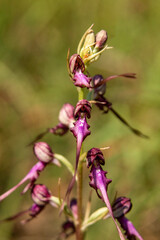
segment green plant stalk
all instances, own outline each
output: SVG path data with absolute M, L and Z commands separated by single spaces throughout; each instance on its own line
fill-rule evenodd
M 84 235 L 82 229 L 82 216 L 83 218 L 82 211 L 82 197 L 83 191 L 82 193 L 83 183 L 83 165 L 82 161 L 79 161 L 77 176 L 77 195 L 78 211 L 78 219 L 76 229 L 76 240 L 82 240 L 84 239 Z M 78 89 L 78 101 L 82 100 L 83 98 L 84 100 L 84 92 L 82 88 L 78 88 L 77 91 Z M 81 146 L 80 158 L 83 153 L 82 147 Z

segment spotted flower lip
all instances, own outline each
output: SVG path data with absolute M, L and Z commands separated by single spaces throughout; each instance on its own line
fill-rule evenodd
M 85 116 L 84 118 L 80 118 L 74 123 L 74 127 L 71 130 L 71 131 L 77 140 L 77 143 L 79 145 L 78 143 L 83 142 L 88 135 L 90 135 L 90 131 L 88 130 L 90 127 L 87 122 Z
M 108 184 L 112 182 L 112 180 L 111 179 L 107 179 L 106 176 L 107 172 L 105 171 L 103 171 L 102 167 L 99 165 L 95 166 L 93 163 L 90 173 L 89 177 L 90 179 L 90 181 L 89 185 L 95 189 L 99 198 L 103 199 L 105 201 L 103 196 L 103 192 L 106 191 L 107 191 L 108 185 Z M 98 192 L 98 188 L 99 189 L 102 195 L 101 196 Z
M 72 79 L 74 81 L 74 85 L 78 87 L 84 88 L 85 87 L 90 88 L 90 86 L 91 88 L 90 83 L 92 79 L 93 78 L 89 77 L 80 71 L 77 71 L 74 75 Z

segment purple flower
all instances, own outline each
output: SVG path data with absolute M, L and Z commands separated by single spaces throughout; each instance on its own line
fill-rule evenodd
M 87 117 L 90 118 L 91 105 L 90 104 L 87 100 L 82 100 L 78 102 L 76 107 L 75 110 L 75 114 L 76 118 L 78 115 L 78 120 L 74 123 L 74 127 L 70 129 L 76 139 L 77 143 L 76 159 L 75 176 L 76 174 L 76 173 L 78 165 L 79 157 L 82 144 L 82 143 L 89 134 L 90 136 L 90 131 L 88 130 L 90 127 L 88 124 L 86 119 Z
M 99 148 L 93 148 L 89 150 L 87 154 L 87 166 L 88 168 L 92 165 L 97 162 L 98 163 L 101 165 L 104 165 L 105 164 L 105 160 L 103 154 Z
M 120 198 L 116 199 L 112 207 L 113 214 L 114 216 L 118 221 L 123 229 L 124 229 L 125 233 L 126 236 L 128 240 L 136 240 L 137 237 L 139 240 L 143 240 L 143 239 L 137 231 L 131 221 L 128 220 L 125 216 L 125 214 L 129 212 L 131 210 L 132 206 L 131 200 L 129 198 L 123 197 L 118 197 Z
M 31 195 L 33 200 L 37 205 L 42 206 L 47 205 L 45 204 L 49 203 L 51 197 L 51 193 L 47 188 L 45 185 L 41 184 L 35 184 L 32 188 Z
M 61 123 L 59 123 L 54 127 L 49 129 L 49 132 L 55 135 L 63 136 L 64 135 L 68 132 L 69 128 L 65 125 Z
M 102 76 L 103 75 L 95 75 L 92 79 L 94 86 L 94 88 L 97 88 L 102 85 L 111 80 L 119 77 L 123 77 L 135 79 L 136 78 L 136 74 L 134 73 L 123 73 L 125 74 L 113 75 L 108 77 L 104 79 Z M 99 78 L 99 80 L 97 83 L 97 78 Z
M 79 56 L 81 55 L 75 54 L 70 57 L 69 65 L 69 69 L 71 74 L 74 74 L 78 71 L 84 72 L 85 70 L 85 66 L 81 57 Z
M 119 77 L 135 78 L 135 74 L 133 73 L 126 73 L 124 74 L 111 76 L 105 79 L 103 79 L 102 75 L 95 75 L 92 79 L 93 86 L 94 90 L 93 95 L 94 100 L 98 101 L 97 102 L 96 105 L 103 113 L 107 113 L 110 111 L 125 125 L 135 134 L 140 137 L 147 138 L 149 137 L 145 135 L 140 131 L 132 127 L 117 111 L 113 109 L 112 105 L 104 96 L 106 89 L 106 82 L 107 82 L 112 79 Z
M 43 206 L 37 205 L 35 202 L 29 209 L 29 216 L 31 217 L 25 220 L 22 220 L 21 223 L 24 224 L 30 221 L 34 218 L 37 217 L 38 214 L 44 209 L 46 205 L 41 205 Z
M 91 105 L 86 99 L 82 99 L 84 100 L 81 100 L 77 103 L 74 113 L 75 118 L 79 118 L 80 116 L 84 115 L 88 118 L 92 117 L 91 116 Z
M 96 99 L 100 96 L 98 95 L 102 96 L 101 95 L 103 96 L 105 94 L 106 90 L 106 83 L 101 84 L 103 85 L 99 85 L 103 80 L 103 76 L 98 74 L 96 75 L 92 78 L 92 81 L 94 89 L 93 98 Z
M 78 117 L 77 121 L 74 123 L 74 127 L 70 129 L 76 139 L 77 144 L 76 153 L 76 159 L 75 172 L 73 177 L 68 187 L 65 199 L 68 195 L 68 199 L 71 191 L 75 182 L 76 175 L 78 166 L 79 159 L 81 147 L 83 142 L 88 135 L 90 135 L 90 131 L 88 130 L 90 127 L 87 122 L 86 118 L 91 116 L 90 115 L 91 107 L 90 103 L 86 100 L 80 100 L 77 104 L 76 108 L 75 109 L 75 117 Z
M 119 223 L 120 223 L 122 228 L 125 230 L 125 234 L 128 240 L 136 240 L 137 237 L 139 240 L 143 240 L 143 239 L 138 232 L 134 226 L 131 221 L 130 221 L 126 218 L 123 216 L 118 218 L 117 219 Z
M 58 160 L 54 159 L 54 155 L 50 147 L 47 143 L 43 142 L 38 142 L 40 143 L 35 143 L 34 148 L 34 152 L 39 161 L 39 162 L 35 164 L 24 178 L 16 185 L 6 192 L 0 196 L 0 201 L 1 201 L 8 196 L 26 181 L 29 180 L 29 182 L 26 186 L 22 192 L 23 195 L 29 188 L 32 188 L 36 180 L 38 179 L 39 175 L 45 168 L 49 163 L 53 163 L 57 165 L 60 165 Z
M 113 214 L 115 218 L 117 218 L 123 216 L 131 210 L 132 206 L 131 199 L 129 198 L 124 197 L 120 197 L 116 199 L 113 204 L 112 207 Z
M 84 74 L 80 71 L 79 72 L 77 71 L 74 75 L 72 79 L 73 79 L 74 83 L 75 86 L 83 88 L 85 87 L 90 88 L 90 86 L 91 78 Z
M 65 104 L 64 104 L 59 113 L 59 123 L 56 127 L 48 129 L 50 130 L 48 131 L 56 135 L 64 135 L 69 129 L 73 127 L 73 123 L 75 122 L 74 115 L 74 108 L 71 104 L 67 103 Z
M 108 184 L 113 180 L 107 179 L 106 174 L 108 173 L 102 169 L 101 164 L 101 163 L 104 164 L 104 162 L 102 159 L 103 154 L 101 153 L 100 155 L 100 149 L 94 148 L 92 148 L 89 153 L 87 159 L 87 163 L 88 167 L 91 166 L 90 174 L 89 175 L 90 181 L 89 185 L 96 190 L 98 197 L 104 201 L 115 224 L 119 234 L 120 238 L 124 240 L 123 234 L 117 224 L 113 215 L 111 204 L 110 204 L 107 192 Z M 97 157 L 100 156 L 100 159 Z
M 51 193 L 45 185 L 41 184 L 33 184 L 31 191 L 31 196 L 34 203 L 33 204 L 29 209 L 22 211 L 16 214 L 15 215 L 0 221 L 1 222 L 14 220 L 23 215 L 27 213 L 28 213 L 30 217 L 28 219 L 20 221 L 24 224 L 30 221 L 34 218 L 44 209 L 46 205 L 50 203 L 53 207 L 57 207 L 56 202 L 55 204 L 51 198 L 52 197 Z
M 44 132 L 40 133 L 30 144 L 27 145 L 31 145 L 33 144 L 37 141 L 39 140 L 49 132 L 55 135 L 63 136 L 63 135 L 67 133 L 70 128 L 73 127 L 73 124 L 75 120 L 74 117 L 74 108 L 71 104 L 67 103 L 65 104 L 64 104 L 60 110 L 59 115 L 59 122 L 56 126 L 52 128 L 47 128 Z
M 68 103 L 64 104 L 59 113 L 59 119 L 60 123 L 61 123 L 68 127 L 69 128 L 73 127 L 73 123 L 75 122 L 74 115 L 74 109 L 73 105 L 72 105 Z
M 82 59 L 81 58 L 78 54 L 75 54 L 71 56 L 69 63 L 69 68 L 71 76 L 75 86 L 83 88 L 84 87 L 90 88 L 90 83 L 92 79 L 83 73 L 85 70 L 85 66 Z
M 107 192 L 108 184 L 112 182 L 112 180 L 111 179 L 107 179 L 106 175 L 107 173 L 105 170 L 104 172 L 102 168 L 98 163 L 96 167 L 94 164 L 93 164 L 91 168 L 89 176 L 90 180 L 90 181 L 89 185 L 93 188 L 95 189 L 97 194 L 100 199 L 104 200 L 108 208 L 108 204 L 109 198 L 108 200 Z M 98 189 L 100 191 L 101 195 L 98 193 Z
M 99 50 L 103 49 L 105 44 L 106 44 L 108 38 L 107 33 L 105 30 L 103 30 L 99 31 L 96 35 L 95 40 L 96 38 L 95 44 L 95 48 Z
M 0 223 L 8 221 L 11 221 L 16 219 L 25 214 L 28 214 L 29 216 L 30 217 L 26 219 L 21 221 L 22 224 L 24 224 L 30 221 L 34 218 L 37 217 L 38 214 L 44 209 L 45 205 L 41 206 L 40 206 L 35 203 L 33 203 L 33 205 L 28 209 L 20 212 L 12 216 L 2 220 L 0 220 Z
M 33 150 L 35 155 L 39 161 L 46 163 L 48 163 L 54 160 L 54 152 L 53 154 L 52 150 L 48 144 L 44 142 L 38 142 L 34 144 Z

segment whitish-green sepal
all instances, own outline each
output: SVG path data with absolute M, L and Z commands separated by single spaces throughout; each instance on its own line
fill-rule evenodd
M 82 230 L 84 231 L 88 226 L 92 225 L 98 221 L 104 218 L 108 213 L 109 212 L 107 207 L 102 207 L 104 208 L 101 208 L 92 213 L 87 220 L 84 221 L 82 225 Z
M 59 154 L 54 154 L 54 157 L 60 161 L 61 163 L 65 165 L 67 169 L 71 172 L 72 175 L 74 175 L 74 169 L 71 163 L 63 156 Z
M 59 198 L 54 196 L 51 196 L 50 199 L 50 201 L 49 201 L 52 206 L 56 207 L 60 207 L 61 206 L 61 202 Z

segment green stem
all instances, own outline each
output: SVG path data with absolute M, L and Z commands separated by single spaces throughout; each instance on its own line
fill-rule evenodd
M 78 211 L 78 220 L 76 228 L 76 240 L 82 240 L 84 239 L 84 235 L 81 229 L 82 229 L 82 196 L 83 180 L 83 165 L 82 161 L 79 161 L 78 170 L 77 176 L 78 174 L 77 183 L 77 195 Z M 84 92 L 82 88 L 77 88 L 78 92 L 78 99 L 79 101 L 83 99 L 84 99 Z M 81 149 L 80 158 L 83 153 L 82 147 Z

